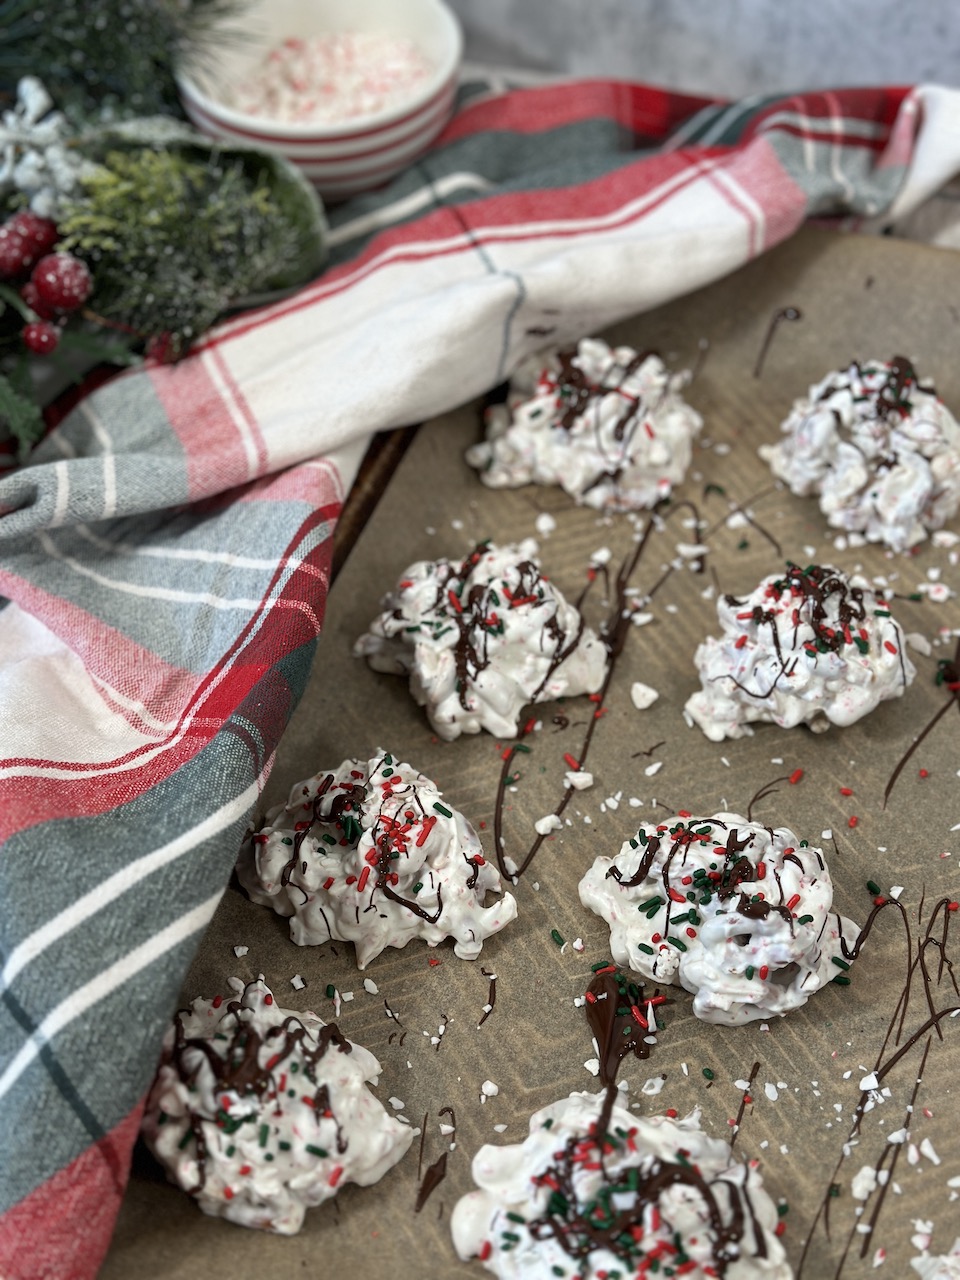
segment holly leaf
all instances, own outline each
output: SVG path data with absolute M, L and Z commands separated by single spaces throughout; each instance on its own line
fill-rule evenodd
M 44 429 L 44 421 L 39 407 L 36 402 L 17 389 L 8 375 L 0 374 L 0 417 L 5 423 L 11 435 L 18 441 L 20 456 L 23 457 L 29 448 L 42 436 Z

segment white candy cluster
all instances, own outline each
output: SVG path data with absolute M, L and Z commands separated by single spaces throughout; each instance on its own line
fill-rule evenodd
M 516 901 L 508 892 L 485 908 L 487 893 L 501 894 L 501 883 L 497 868 L 485 859 L 475 830 L 457 810 L 445 804 L 433 781 L 383 750 L 369 760 L 347 759 L 336 769 L 321 772 L 293 786 L 287 804 L 269 811 L 262 829 L 244 842 L 237 868 L 239 879 L 251 898 L 290 919 L 290 937 L 297 945 L 316 945 L 332 939 L 353 942 L 360 970 L 387 947 L 401 948 L 416 937 L 433 947 L 452 937 L 457 957 L 475 960 L 485 940 L 516 918 Z
M 872 542 L 881 542 L 898 551 L 911 547 L 947 521 L 960 506 L 960 426 L 932 388 L 922 386 L 911 363 L 901 356 L 888 363 L 872 361 L 830 373 L 797 402 L 782 427 L 784 438 L 778 444 L 762 446 L 759 452 L 777 477 L 784 480 L 797 496 L 818 495 L 822 512 L 832 527 L 861 534 Z
M 707 818 L 679 817 L 642 826 L 614 858 L 598 857 L 579 884 L 580 901 L 608 923 L 613 961 L 660 983 L 678 984 L 694 994 L 693 1011 L 703 1021 L 733 1025 L 785 1015 L 849 966 L 842 957 L 841 941 L 850 949 L 859 934 L 856 924 L 832 912 L 833 888 L 822 850 L 808 846 L 787 828 L 770 829 L 733 813 L 722 812 Z
M 787 729 L 806 722 L 815 732 L 828 728 L 829 722 L 847 727 L 876 708 L 882 701 L 900 696 L 915 676 L 915 669 L 906 653 L 904 636 L 884 597 L 875 593 L 865 581 L 830 566 L 788 567 L 784 574 L 768 576 L 744 599 L 723 595 L 716 604 L 722 635 L 708 638 L 697 648 L 694 658 L 703 688 L 688 699 L 684 712 L 713 742 L 752 734 L 751 722 L 771 722 Z
M 417 562 L 408 568 L 393 591 L 380 602 L 384 611 L 355 645 L 355 653 L 365 656 L 376 671 L 409 676 L 411 692 L 418 704 L 425 706 L 430 723 L 440 737 L 448 740 L 484 729 L 499 737 L 517 737 L 520 713 L 526 705 L 599 690 L 606 674 L 607 656 L 603 644 L 554 584 L 540 574 L 536 541 L 529 539 L 499 548 L 491 542 L 481 543 L 459 563 L 448 559 Z
M 343 31 L 308 38 L 288 37 L 265 54 L 262 63 L 224 95 L 224 102 L 240 111 L 278 122 L 304 124 L 337 124 L 372 115 L 403 104 L 431 72 L 430 63 L 412 40 L 379 32 Z
M 726 1143 L 701 1132 L 698 1111 L 682 1119 L 634 1115 L 616 1100 L 607 1126 L 608 1144 L 601 1162 L 595 1132 L 604 1094 L 574 1093 L 532 1114 L 529 1135 L 521 1144 L 481 1147 L 473 1161 L 472 1176 L 479 1189 L 464 1196 L 456 1205 L 450 1222 L 454 1245 L 461 1259 L 480 1258 L 491 1273 L 506 1280 L 554 1280 L 556 1276 L 662 1275 L 664 1267 L 693 1278 L 722 1275 L 728 1280 L 790 1280 L 792 1272 L 775 1231 L 778 1215 L 756 1168 L 736 1158 Z
M 487 413 L 487 440 L 469 449 L 466 460 L 480 470 L 482 480 L 490 487 L 516 487 L 531 483 L 559 485 L 579 503 L 600 509 L 627 510 L 652 507 L 682 481 L 690 462 L 692 441 L 702 426 L 702 417 L 683 400 L 680 391 L 688 379 L 687 374 L 670 374 L 658 356 L 638 353 L 630 347 L 612 348 L 599 339 L 582 339 L 576 347 L 537 355 L 521 365 L 512 380 L 507 406 L 493 406 Z
M 300 1230 L 306 1209 L 323 1203 L 348 1181 L 366 1186 L 376 1182 L 406 1153 L 415 1131 L 388 1113 L 367 1086 L 377 1082 L 381 1065 L 369 1051 L 347 1040 L 313 1013 L 279 1008 L 262 979 L 248 985 L 231 978 L 237 998 L 198 999 L 178 1014 L 165 1039 L 160 1068 L 147 1103 L 143 1124 L 143 1137 L 174 1183 L 193 1196 L 203 1212 L 246 1226 L 288 1235 Z

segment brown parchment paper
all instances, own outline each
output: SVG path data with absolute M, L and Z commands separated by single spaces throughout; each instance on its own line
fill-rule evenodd
M 185 983 L 183 1000 L 224 990 L 227 975 L 265 976 L 282 1004 L 334 1018 L 326 984 L 354 994 L 337 1020 L 343 1031 L 378 1054 L 383 1067 L 378 1096 L 400 1098 L 413 1125 L 425 1123 L 424 1170 L 448 1147 L 437 1126 L 440 1107 L 454 1106 L 458 1128 L 445 1179 L 416 1216 L 418 1143 L 375 1189 L 345 1188 L 333 1203 L 309 1212 L 301 1235 L 287 1240 L 209 1220 L 140 1153 L 102 1280 L 351 1275 L 368 1279 L 482 1276 L 480 1264 L 457 1261 L 446 1226 L 455 1199 L 470 1188 L 469 1160 L 482 1142 L 520 1142 L 531 1111 L 573 1090 L 599 1087 L 583 1065 L 593 1052 L 583 1013 L 572 1004 L 607 951 L 607 930 L 578 901 L 576 883 L 596 854 L 613 854 L 642 820 L 684 808 L 696 814 L 744 808 L 761 784 L 802 768 L 804 777 L 758 803 L 754 816 L 824 846 L 836 884 L 836 909 L 862 923 L 874 903 L 865 881 L 901 886 L 915 953 L 918 925 L 941 894 L 960 897 L 958 718 L 951 709 L 905 769 L 884 811 L 883 789 L 900 756 L 946 697 L 933 678 L 955 643 L 940 630 L 960 626 L 958 602 L 898 601 L 895 610 L 906 631 L 933 641 L 932 654 L 912 653 L 919 677 L 906 694 L 846 731 L 760 728 L 751 739 L 715 745 L 684 724 L 680 708 L 697 683 L 691 656 L 716 623 L 705 586 L 745 592 L 789 558 L 885 575 L 900 594 L 911 594 L 932 569 L 954 590 L 960 577 L 948 550 L 925 543 L 910 557 L 871 547 L 837 549 L 815 502 L 775 490 L 755 446 L 773 438 L 793 399 L 827 371 L 853 358 L 910 356 L 955 409 L 960 409 L 960 257 L 913 244 L 808 230 L 725 281 L 612 329 L 607 336 L 661 352 L 673 367 L 691 366 L 704 338 L 710 352 L 687 396 L 706 418 L 690 475 L 676 496 L 692 498 L 713 529 L 705 575 L 675 571 L 653 598 L 650 624 L 632 629 L 590 751 L 595 784 L 567 807 L 573 823 L 546 841 L 517 889 L 519 919 L 485 944 L 480 962 L 458 961 L 449 945 L 385 952 L 360 975 L 348 944 L 300 950 L 288 940 L 286 922 L 229 889 Z M 933 1220 L 933 1252 L 946 1252 L 960 1229 L 960 1202 L 946 1182 L 960 1173 L 959 1024 L 948 1019 L 933 1040 L 912 1116 L 907 1110 L 926 1038 L 884 1078 L 891 1094 L 870 1111 L 839 1169 L 862 1077 L 876 1065 L 910 960 L 903 923 L 885 911 L 845 987 L 830 985 L 790 1017 L 737 1029 L 702 1025 L 690 1013 L 690 997 L 677 987 L 649 1061 L 630 1060 L 623 1073 L 643 1111 L 701 1108 L 706 1129 L 728 1138 L 752 1063 L 761 1064 L 736 1144 L 740 1154 L 761 1160 L 768 1191 L 789 1202 L 784 1241 L 795 1267 L 830 1182 L 830 1232 L 813 1227 L 804 1276 L 909 1275 L 914 1219 Z M 483 537 L 506 541 L 533 534 L 538 512 L 553 514 L 557 529 L 540 543 L 543 568 L 570 596 L 579 592 L 590 554 L 606 546 L 615 566 L 633 545 L 634 524 L 575 507 L 560 490 L 488 491 L 463 461 L 463 449 L 480 435 L 475 403 L 421 429 L 332 589 L 311 683 L 281 745 L 263 806 L 279 802 L 296 779 L 383 746 L 427 773 L 480 830 L 489 857 L 501 745 L 487 735 L 438 743 L 401 679 L 374 674 L 350 652 L 386 590 L 412 560 L 461 554 Z M 505 810 L 506 853 L 520 857 L 533 839 L 533 823 L 560 802 L 564 752 L 577 753 L 593 704 L 582 698 L 537 709 L 545 729 L 531 737 Z M 855 1230 L 875 1214 L 877 1195 L 864 1205 L 851 1194 L 852 1175 L 882 1158 L 888 1132 L 910 1128 L 872 1233 Z M 653 539 L 632 581 L 648 590 L 690 535 L 685 512 Z M 802 320 L 778 327 L 759 380 L 751 374 L 773 311 L 788 305 L 802 309 Z M 927 951 L 937 1008 L 959 1002 L 933 948 Z M 751 498 L 756 527 L 724 528 L 729 503 Z M 661 693 L 650 710 L 635 710 L 628 691 L 639 678 Z M 905 1038 L 929 1013 L 918 981 L 907 1012 Z M 489 987 L 480 966 L 498 975 L 496 1007 L 478 1030 Z M 605 610 L 601 581 L 587 604 L 595 624 Z M 385 1013 L 384 998 L 404 1024 L 403 1043 Z M 581 954 L 552 940 L 551 930 L 585 945 Z M 500 1092 L 481 1105 L 480 1085 L 489 1078 Z M 639 1086 L 664 1076 L 661 1093 L 646 1097 Z M 559 710 L 572 722 L 565 730 L 551 723 Z M 941 1163 L 918 1153 L 925 1138 Z M 873 1271 L 878 1246 L 887 1260 Z

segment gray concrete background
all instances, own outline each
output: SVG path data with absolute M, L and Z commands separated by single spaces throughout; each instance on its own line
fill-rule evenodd
M 955 0 L 755 0 L 553 0 L 447 0 L 464 23 L 469 61 L 541 71 L 633 79 L 696 94 L 725 97 L 808 88 L 935 82 L 960 86 L 960 4 Z

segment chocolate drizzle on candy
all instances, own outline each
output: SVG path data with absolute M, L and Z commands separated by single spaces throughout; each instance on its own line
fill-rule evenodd
M 361 969 L 387 946 L 402 947 L 413 937 L 421 937 L 431 945 L 453 937 L 457 956 L 475 959 L 485 938 L 515 918 L 516 905 L 510 894 L 485 907 L 486 893 L 501 893 L 498 871 L 485 860 L 479 838 L 460 813 L 444 804 L 433 782 L 385 751 L 368 760 L 350 759 L 293 787 L 288 804 L 269 811 L 262 828 L 244 844 L 238 864 L 238 878 L 252 899 L 289 917 L 292 941 L 312 946 L 333 939 L 354 941 Z
M 375 670 L 409 675 L 412 695 L 423 705 L 437 734 L 448 740 L 484 729 L 501 737 L 516 737 L 520 712 L 529 703 L 596 690 L 604 677 L 605 655 L 596 635 L 585 626 L 582 616 L 541 572 L 536 559 L 537 543 L 528 539 L 500 548 L 488 540 L 479 543 L 458 563 L 445 558 L 412 564 L 384 602 L 388 607 L 355 644 L 355 652 L 366 657 Z
M 773 829 L 731 813 L 696 818 L 683 810 L 676 819 L 642 825 L 613 858 L 599 856 L 579 884 L 580 900 L 610 924 L 610 944 L 615 962 L 657 981 L 680 984 L 694 994 L 694 1013 L 704 1020 L 732 1025 L 788 1013 L 835 976 L 834 959 L 846 939 L 856 937 L 856 925 L 832 912 L 832 884 L 821 853 L 786 828 Z
M 240 999 L 197 1000 L 178 1012 L 166 1037 L 159 1070 L 145 1109 L 143 1136 L 174 1182 L 193 1196 L 203 1211 L 248 1226 L 291 1235 L 301 1228 L 305 1209 L 331 1198 L 345 1181 L 367 1185 L 379 1179 L 409 1147 L 414 1131 L 387 1112 L 366 1086 L 380 1075 L 380 1065 L 368 1050 L 347 1040 L 335 1024 L 324 1024 L 314 1013 L 280 1009 L 262 979 L 246 985 L 230 980 Z
M 694 654 L 703 688 L 688 699 L 684 712 L 714 741 L 751 734 L 750 721 L 770 721 L 786 729 L 807 722 L 815 729 L 853 723 L 886 699 L 900 696 L 916 673 L 904 650 L 904 637 L 883 596 L 832 567 L 812 564 L 802 568 L 788 561 L 786 574 L 764 578 L 747 598 L 726 594 L 717 603 L 722 636 L 706 638 Z

